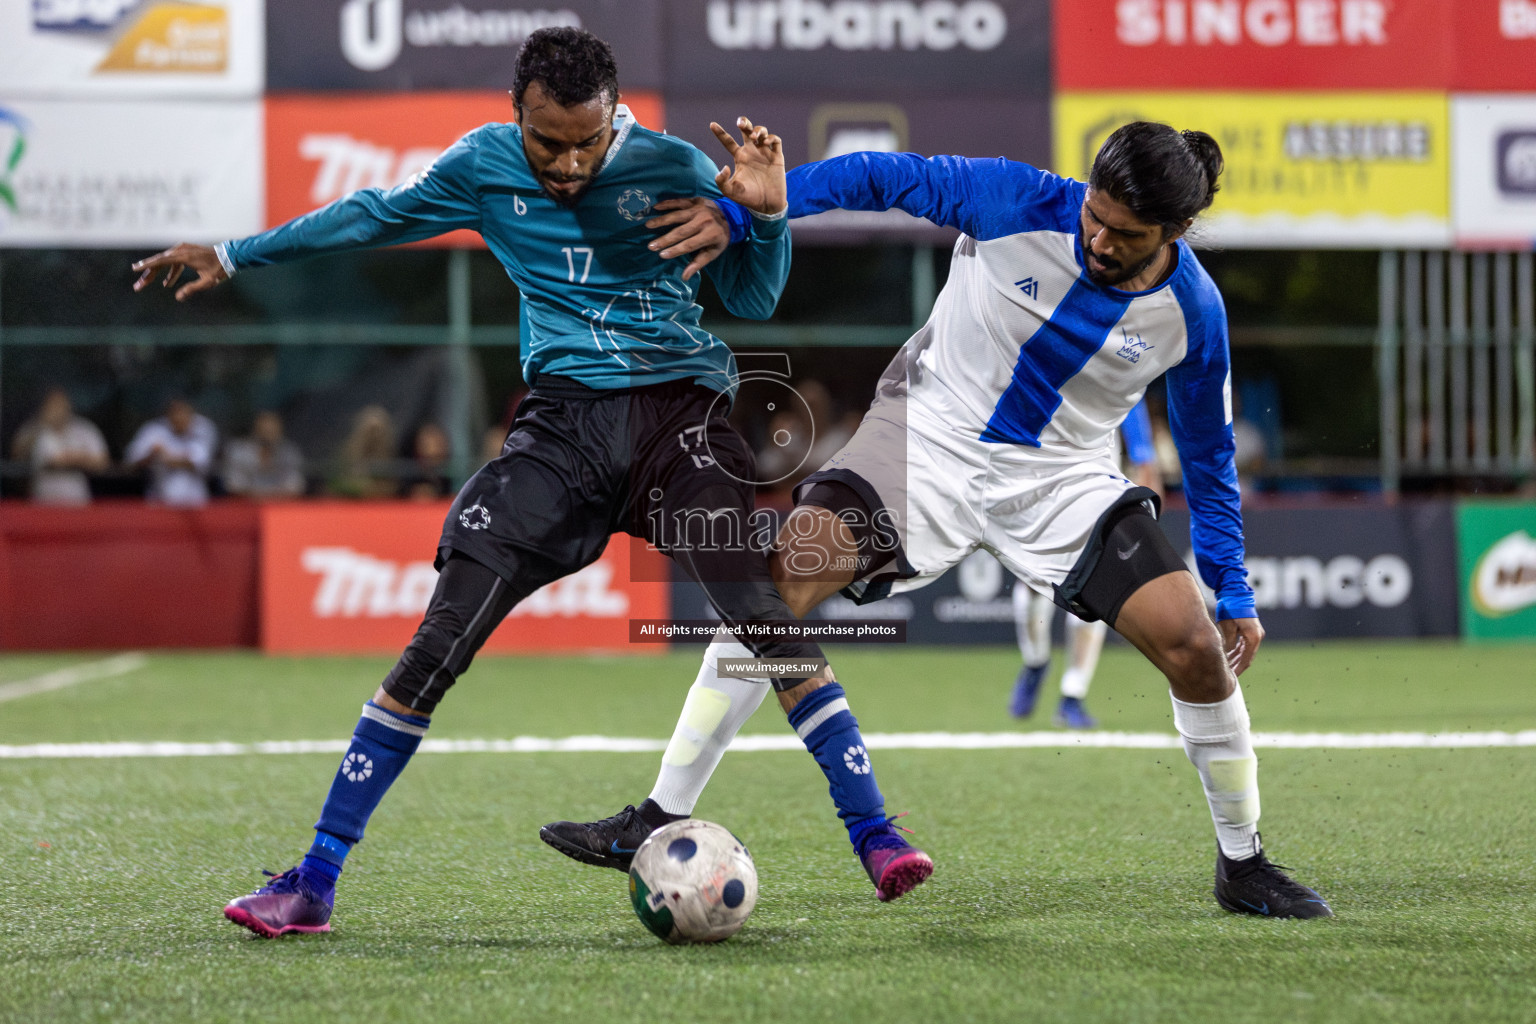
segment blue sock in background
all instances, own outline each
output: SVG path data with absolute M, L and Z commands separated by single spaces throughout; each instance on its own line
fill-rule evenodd
M 327 891 L 333 887 L 351 847 L 362 839 L 368 819 L 418 747 L 431 721 L 428 717 L 396 714 L 370 701 L 365 704 L 349 748 L 334 779 L 317 822 L 315 841 L 300 866 L 301 876 L 317 890 Z
M 858 852 L 862 855 L 861 843 L 874 827 L 885 823 L 883 797 L 875 780 L 871 762 L 842 686 L 834 683 L 815 690 L 788 713 L 788 718 L 828 780 L 830 794 Z

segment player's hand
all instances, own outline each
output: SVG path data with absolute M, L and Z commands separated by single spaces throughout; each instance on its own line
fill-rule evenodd
M 724 215 L 713 200 L 703 197 L 664 200 L 655 204 L 652 211 L 663 211 L 646 222 L 645 227 L 655 230 L 671 228 L 666 232 L 647 246 L 665 260 L 693 253 L 693 258 L 684 269 L 682 278 L 685 282 L 725 251 L 729 244 L 730 230 Z
M 1265 634 L 1259 618 L 1224 619 L 1218 622 L 1228 663 L 1235 675 L 1240 676 L 1252 663 Z
M 744 138 L 740 145 L 717 123 L 711 123 L 710 128 L 732 157 L 735 166 L 722 168 L 716 177 L 716 184 L 727 197 L 760 214 L 771 215 L 779 213 L 787 207 L 787 181 L 781 139 L 761 126 L 755 126 L 745 117 L 738 117 L 737 126 Z
M 212 247 L 183 243 L 172 248 L 133 263 L 132 270 L 141 272 L 133 287 L 136 292 L 152 284 L 157 273 L 163 268 L 162 287 L 173 287 L 188 269 L 197 275 L 195 279 L 181 286 L 175 293 L 176 301 L 184 301 L 192 295 L 216 286 L 229 278 Z

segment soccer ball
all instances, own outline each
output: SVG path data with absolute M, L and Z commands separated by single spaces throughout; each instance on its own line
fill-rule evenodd
M 629 884 L 632 906 L 643 924 L 653 933 L 671 944 L 708 943 L 723 940 L 738 931 L 756 904 L 758 884 L 754 863 L 745 845 L 721 825 L 691 818 L 657 828 L 640 846 L 632 861 Z

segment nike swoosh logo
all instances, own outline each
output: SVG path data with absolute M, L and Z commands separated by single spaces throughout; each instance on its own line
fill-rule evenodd
M 611 842 L 610 851 L 615 854 L 632 854 L 636 852 L 638 848 L 631 849 L 620 847 L 616 840 Z
M 1244 900 L 1239 900 L 1241 903 L 1260 914 L 1267 916 L 1269 913 L 1267 901 L 1260 906 L 1256 906 Z
M 1138 541 L 1127 550 L 1117 551 L 1118 558 L 1122 560 L 1128 560 L 1139 548 L 1143 541 Z

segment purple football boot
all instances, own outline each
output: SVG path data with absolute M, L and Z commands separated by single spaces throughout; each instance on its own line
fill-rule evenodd
M 330 932 L 329 920 L 333 907 L 334 891 L 320 897 L 301 876 L 297 867 L 278 875 L 263 871 L 272 880 L 250 895 L 234 899 L 224 909 L 225 918 L 264 937 L 275 938 L 292 932 L 303 933 Z
M 888 818 L 877 823 L 859 838 L 860 860 L 876 889 L 879 901 L 886 902 L 897 899 L 923 883 L 933 872 L 933 861 L 925 852 L 912 846 L 898 834 L 898 830 L 910 833 L 912 831 L 893 824 L 895 818 Z

